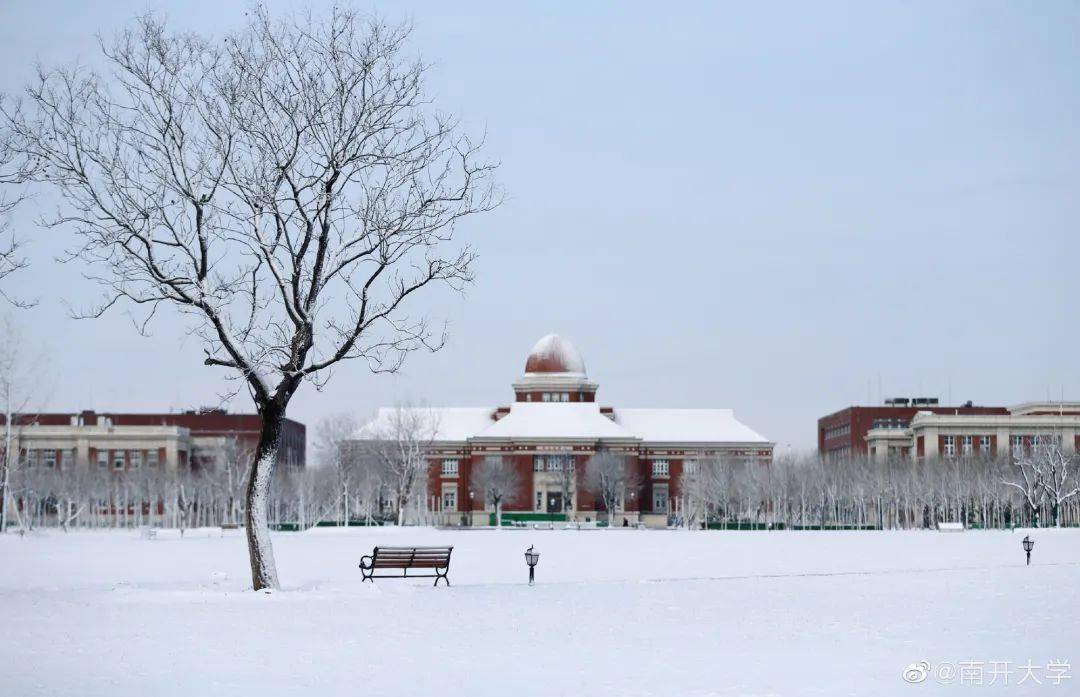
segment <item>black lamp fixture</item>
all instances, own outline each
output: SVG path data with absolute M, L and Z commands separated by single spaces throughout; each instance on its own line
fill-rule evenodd
M 534 547 L 531 545 L 525 552 L 525 559 L 529 569 L 529 584 L 530 586 L 534 585 L 534 571 L 535 567 L 538 563 L 540 555 L 539 552 L 534 551 Z
M 1027 565 L 1031 565 L 1030 564 L 1031 553 L 1035 543 L 1029 536 L 1025 536 L 1022 541 L 1022 545 L 1024 550 L 1026 554 Z

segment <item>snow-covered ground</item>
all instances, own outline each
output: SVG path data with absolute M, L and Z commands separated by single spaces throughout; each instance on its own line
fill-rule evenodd
M 234 532 L 141 539 L 137 532 L 57 532 L 0 538 L 0 695 L 507 695 L 753 695 L 1080 694 L 1080 675 L 1053 683 L 1065 670 L 1046 667 L 1051 660 L 1068 662 L 1067 675 L 1080 672 L 1080 593 L 1080 531 L 1037 531 L 1032 567 L 1025 567 L 1018 532 L 763 532 L 456 530 L 374 528 L 277 534 L 273 540 L 284 590 L 267 595 L 250 592 L 244 537 Z M 450 588 L 431 588 L 430 580 L 361 582 L 356 562 L 375 544 L 454 544 Z M 533 543 L 541 553 L 535 588 L 527 587 L 523 550 Z M 900 679 L 905 667 L 920 660 L 931 663 L 925 683 L 912 685 Z

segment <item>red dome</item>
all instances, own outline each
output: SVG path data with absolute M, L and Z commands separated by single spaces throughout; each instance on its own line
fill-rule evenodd
M 540 339 L 534 346 L 527 359 L 525 373 L 566 373 L 584 376 L 586 372 L 583 359 L 573 344 L 556 334 L 549 334 Z

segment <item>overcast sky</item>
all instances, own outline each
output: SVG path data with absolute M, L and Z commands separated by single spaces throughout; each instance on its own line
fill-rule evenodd
M 358 7 L 415 23 L 413 49 L 435 64 L 429 84 L 440 106 L 459 113 L 473 133 L 485 132 L 510 200 L 495 213 L 467 221 L 459 233 L 480 251 L 477 281 L 464 298 L 440 292 L 426 296 L 430 316 L 450 321 L 451 341 L 440 354 L 414 354 L 399 376 L 373 376 L 360 363 L 341 365 L 322 394 L 307 385 L 294 399 L 288 414 L 311 425 L 328 413 L 412 401 L 440 405 L 508 404 L 529 348 L 543 333 L 559 332 L 579 346 L 603 402 L 615 406 L 732 407 L 741 420 L 781 445 L 814 448 L 816 418 L 840 408 L 890 396 L 939 396 L 943 401 L 1006 404 L 1048 397 L 1080 399 L 1080 330 L 1076 310 L 1080 264 L 1080 5 L 1074 2 L 778 3 L 533 3 L 360 3 Z M 41 397 L 49 409 L 160 410 L 216 403 L 224 388 L 221 371 L 202 366 L 200 344 L 171 322 L 159 322 L 151 339 L 140 338 L 122 312 L 98 321 L 68 319 L 62 299 L 87 300 L 96 292 L 77 265 L 50 261 L 72 238 L 33 228 L 33 205 L 16 218 L 36 263 L 12 288 L 41 299 L 38 308 L 18 314 L 36 350 L 49 359 Z M 0 92 L 18 92 L 36 63 L 98 62 L 94 32 L 110 34 L 141 10 L 164 10 L 177 27 L 209 33 L 240 24 L 246 4 L 226 2 L 11 2 L 0 4 Z M 241 396 L 229 408 L 248 411 L 252 404 Z

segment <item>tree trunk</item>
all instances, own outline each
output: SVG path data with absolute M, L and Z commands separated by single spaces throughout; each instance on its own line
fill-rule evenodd
M 278 453 L 284 412 L 275 405 L 261 406 L 262 426 L 259 440 L 246 491 L 245 525 L 254 590 L 277 589 L 279 585 L 269 529 L 268 508 L 271 480 Z

